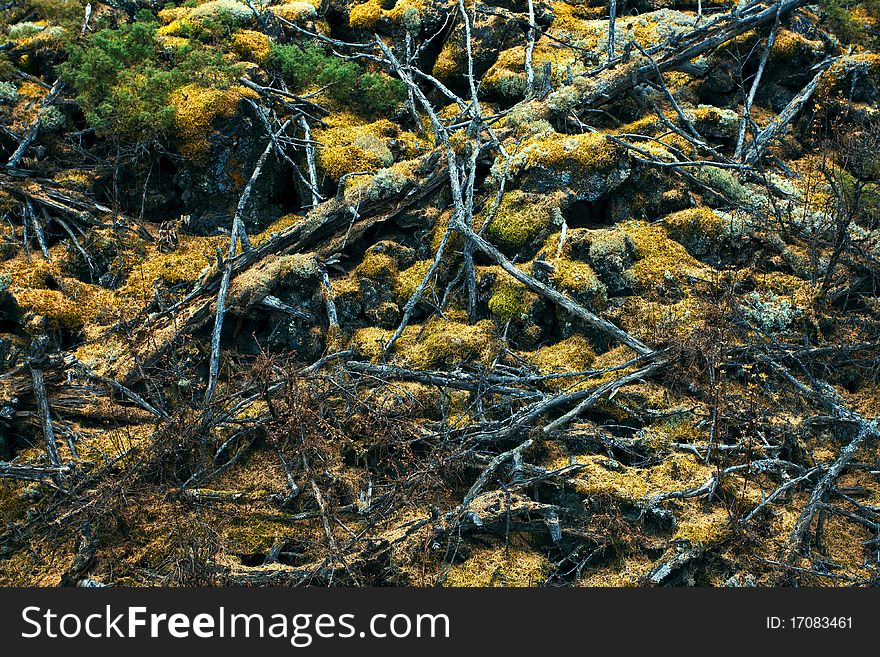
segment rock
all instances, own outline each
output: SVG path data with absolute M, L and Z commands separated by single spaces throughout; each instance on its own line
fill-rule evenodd
M 214 235 L 219 227 L 228 230 L 243 188 L 250 177 L 257 160 L 266 147 L 267 137 L 264 127 L 249 104 L 240 102 L 235 116 L 218 124 L 216 133 L 207 138 L 211 149 L 203 159 L 182 161 L 173 177 L 174 186 L 179 190 L 179 197 L 183 205 L 183 213 L 192 215 L 187 230 L 193 234 Z M 285 213 L 299 210 L 301 203 L 293 181 L 292 170 L 288 164 L 271 155 L 252 189 L 248 205 L 243 216 L 248 233 L 258 232 Z

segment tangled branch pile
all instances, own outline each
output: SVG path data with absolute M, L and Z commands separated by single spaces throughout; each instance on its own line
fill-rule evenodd
M 151 1 L 11 0 L 0 23 L 0 208 L 3 212 L 0 277 L 0 583 L 47 585 L 792 585 L 876 585 L 880 576 L 880 446 L 878 440 L 880 337 L 880 6 L 877 1 L 522 0 L 188 1 L 179 6 Z

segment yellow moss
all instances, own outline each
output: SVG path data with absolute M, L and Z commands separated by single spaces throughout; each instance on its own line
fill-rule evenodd
M 638 553 L 611 566 L 603 568 L 584 576 L 579 583 L 580 586 L 589 587 L 634 587 L 639 585 L 644 573 L 650 569 L 652 562 L 645 556 Z
M 107 335 L 101 335 L 99 339 L 94 339 L 78 347 L 73 353 L 77 360 L 94 370 L 101 370 L 112 364 L 125 353 L 128 348 L 122 337 L 115 333 Z
M 437 57 L 432 72 L 434 76 L 443 79 L 448 77 L 458 72 L 462 65 L 461 58 L 462 54 L 458 42 L 451 38 L 446 41 Z
M 156 32 L 158 39 L 164 44 L 166 39 L 173 38 L 180 38 L 180 34 L 184 27 L 191 25 L 185 18 L 178 18 L 170 21 L 169 23 L 158 28 Z
M 191 42 L 189 38 L 187 38 L 176 36 L 161 36 L 157 36 L 157 42 L 168 51 L 178 50 L 187 47 Z
M 568 88 L 576 88 L 587 80 L 583 76 L 593 65 L 588 58 L 581 55 L 582 50 L 590 51 L 600 57 L 605 55 L 605 44 L 607 40 L 607 20 L 601 7 L 556 1 L 551 4 L 554 20 L 548 30 L 549 38 L 538 39 L 532 55 L 536 74 L 542 74 L 548 63 L 553 87 L 558 90 L 564 88 L 569 69 L 574 76 L 574 84 Z M 634 37 L 644 48 L 668 39 L 675 33 L 690 31 L 693 25 L 693 17 L 680 12 L 661 10 L 640 16 L 619 16 L 617 24 L 622 34 L 617 41 L 620 53 Z M 526 84 L 524 67 L 525 45 L 518 45 L 502 51 L 483 79 L 483 89 L 511 97 L 522 96 Z M 563 45 L 556 38 L 577 45 L 577 50 Z
M 369 251 L 355 270 L 360 275 L 372 279 L 388 279 L 396 275 L 398 270 L 396 263 L 392 257 L 385 253 L 374 251 Z
M 815 287 L 811 281 L 800 278 L 796 276 L 779 272 L 759 273 L 752 276 L 758 292 L 769 292 L 781 299 L 786 299 L 794 308 L 810 308 L 813 304 L 815 297 Z M 804 258 L 809 257 L 805 253 Z
M 833 561 L 843 564 L 852 568 L 860 568 L 864 565 L 865 553 L 864 543 L 872 538 L 872 534 L 868 529 L 845 518 L 832 514 L 826 514 L 823 536 L 824 546 L 828 555 Z
M 370 1 L 354 6 L 351 10 L 349 16 L 349 23 L 350 27 L 370 28 L 374 27 L 383 14 L 383 10 L 381 0 L 368 0 Z
M 696 207 L 673 213 L 664 217 L 663 224 L 671 233 L 687 237 L 701 236 L 710 237 L 716 237 L 721 233 L 722 227 L 721 218 L 709 208 L 703 207 Z
M 405 335 L 399 350 L 404 358 L 416 366 L 424 368 L 436 367 L 444 365 L 453 366 L 472 360 L 488 365 L 498 352 L 500 346 L 494 334 L 494 327 L 492 321 L 484 320 L 472 325 L 436 318 L 423 325 L 424 331 L 421 336 L 417 336 L 418 327 L 410 327 L 410 336 Z
M 415 135 L 401 131 L 395 124 L 385 118 L 366 125 L 351 114 L 338 113 L 333 117 L 327 119 L 328 128 L 316 130 L 314 134 L 315 138 L 321 145 L 317 152 L 317 165 L 327 176 L 336 181 L 348 173 L 368 171 L 373 172 L 392 165 L 395 161 L 388 144 L 389 140 L 396 139 L 404 148 L 404 155 L 409 158 L 417 154 Z
M 651 290 L 668 279 L 680 280 L 687 276 L 695 276 L 705 275 L 707 267 L 691 256 L 683 246 L 670 238 L 664 227 L 637 221 L 628 221 L 621 226 L 634 245 L 637 259 L 630 271 L 636 282 L 647 290 Z
M 38 543 L 27 549 L 22 549 L 0 560 L 0 586 L 34 586 L 55 587 L 59 585 L 60 577 L 69 567 L 75 556 L 72 550 L 45 550 L 43 544 Z
M 94 172 L 83 169 L 66 169 L 55 175 L 54 180 L 59 184 L 65 187 L 79 191 L 85 191 L 91 188 L 94 183 L 96 176 Z
M 204 87 L 194 83 L 185 86 L 173 92 L 169 98 L 169 102 L 176 110 L 176 124 L 179 137 L 183 143 L 181 153 L 190 158 L 197 158 L 205 156 L 210 147 L 207 137 L 211 134 L 213 122 L 219 118 L 229 118 L 233 115 L 240 100 L 246 96 L 254 97 L 256 92 L 239 85 L 226 90 Z
M 21 496 L 23 485 L 13 481 L 0 481 L 0 524 L 4 525 L 23 519 L 27 506 L 26 502 Z
M 577 372 L 588 370 L 596 359 L 595 353 L 588 339 L 581 335 L 576 334 L 551 345 L 543 347 L 525 356 L 536 365 L 542 375 Z M 559 386 L 564 386 L 569 384 L 559 379 Z
M 285 231 L 295 226 L 302 224 L 305 220 L 305 216 L 291 213 L 283 216 L 268 226 L 265 230 L 251 238 L 251 243 L 257 246 L 274 235 Z
M 225 243 L 222 237 L 190 237 L 181 235 L 176 249 L 168 253 L 162 253 L 152 245 L 146 255 L 132 264 L 131 273 L 118 291 L 120 297 L 129 298 L 145 304 L 154 297 L 156 284 L 171 286 L 181 283 L 191 283 L 196 281 L 216 263 L 216 248 Z
M 374 327 L 366 327 L 356 331 L 350 340 L 349 347 L 359 355 L 374 361 L 379 359 L 382 354 L 383 347 L 393 335 L 393 331 Z
M 37 116 L 40 110 L 40 104 L 47 94 L 47 89 L 29 81 L 25 81 L 18 86 L 18 101 L 11 114 L 11 127 L 17 130 L 25 131 L 32 122 Z
M 278 285 L 295 278 L 308 279 L 317 275 L 318 271 L 317 258 L 312 254 L 293 254 L 284 256 L 271 256 L 263 260 L 259 265 L 249 268 L 233 279 L 230 289 L 231 304 L 246 307 L 262 299 Z
M 649 136 L 656 136 L 658 132 L 665 131 L 666 127 L 659 118 L 652 114 L 648 114 L 620 127 L 609 130 L 609 133 L 614 135 L 629 134 L 637 134 Z
M 45 24 L 41 21 L 46 26 L 42 30 L 24 38 L 18 40 L 17 45 L 23 49 L 57 48 L 63 46 L 69 32 L 63 26 Z
M 232 49 L 241 56 L 259 64 L 264 64 L 267 60 L 270 54 L 272 42 L 271 38 L 262 32 L 251 30 L 239 30 L 233 34 L 231 42 Z
M 679 523 L 673 539 L 686 540 L 695 545 L 710 545 L 719 542 L 727 537 L 730 531 L 730 516 L 724 508 L 717 508 L 708 513 L 698 511 L 679 518 Z
M 586 495 L 608 495 L 631 502 L 642 502 L 661 493 L 692 488 L 702 485 L 714 472 L 713 468 L 702 464 L 694 456 L 686 454 L 673 454 L 657 465 L 644 468 L 627 467 L 602 455 L 589 454 L 574 456 L 574 462 L 586 466 L 575 475 L 576 487 L 579 493 Z M 554 468 L 569 466 L 570 458 L 563 458 L 553 465 Z
M 675 303 L 662 303 L 637 296 L 627 297 L 615 314 L 617 319 L 623 328 L 643 340 L 653 343 L 665 343 L 674 339 L 681 340 L 690 335 L 693 331 L 701 326 L 700 304 L 698 300 L 689 296 Z
M 553 566 L 544 555 L 532 550 L 497 547 L 478 549 L 463 563 L 450 568 L 444 582 L 445 587 L 479 587 L 492 586 L 521 587 L 542 586 Z
M 344 199 L 351 204 L 356 205 L 365 199 L 374 200 L 385 198 L 400 193 L 406 185 L 415 180 L 415 171 L 422 162 L 420 158 L 407 159 L 378 170 L 375 174 L 356 175 L 346 178 L 344 185 Z M 386 146 L 382 143 L 379 147 L 381 151 L 385 151 Z
M 157 15 L 162 25 L 167 25 L 173 22 L 173 21 L 188 17 L 193 9 L 190 7 L 173 7 L 171 8 L 165 8 L 160 10 Z
M 490 320 L 483 320 L 472 325 L 459 321 L 454 312 L 450 312 L 447 319 L 436 317 L 421 325 L 409 325 L 395 345 L 393 361 L 400 364 L 421 369 L 432 369 L 446 366 L 451 367 L 470 361 L 477 361 L 487 366 L 500 350 L 500 345 L 494 333 L 494 323 Z M 371 327 L 355 331 L 349 346 L 363 356 L 373 359 L 380 357 L 382 348 L 393 332 Z
M 25 312 L 37 316 L 33 319 L 45 318 L 48 328 L 55 329 L 64 329 L 75 331 L 82 328 L 84 321 L 76 304 L 65 297 L 63 293 L 56 290 L 34 289 L 21 289 L 13 293 L 17 303 Z M 39 332 L 43 327 L 33 321 L 27 323 L 26 328 Z
M 269 551 L 278 540 L 289 536 L 290 528 L 286 523 L 256 518 L 249 514 L 235 519 L 228 525 L 224 527 L 221 533 L 221 540 L 224 547 L 229 552 L 246 555 L 255 554 L 263 554 Z
M 810 55 L 814 53 L 822 51 L 822 45 L 821 41 L 813 41 L 808 39 L 801 35 L 783 28 L 777 32 L 771 52 L 770 62 L 782 60 L 788 60 L 801 55 Z
M 519 151 L 518 158 L 524 159 L 524 169 L 540 166 L 577 173 L 609 168 L 619 160 L 622 148 L 601 133 L 587 133 L 575 135 L 567 135 L 554 132 L 548 135 L 539 135 L 527 141 Z
M 408 26 L 415 26 L 420 20 L 420 15 L 427 7 L 426 3 L 421 0 L 398 0 L 391 9 L 383 9 L 383 0 L 368 0 L 368 1 L 354 6 L 350 11 L 348 24 L 352 27 L 369 29 L 374 27 L 383 17 L 393 23 L 403 22 Z
M 422 281 L 433 263 L 433 259 L 427 259 L 418 262 L 400 272 L 395 281 L 395 291 L 399 301 L 403 304 L 410 298 Z M 428 288 L 430 288 L 430 282 Z
M 96 463 L 105 463 L 117 459 L 123 455 L 127 455 L 120 461 L 116 461 L 120 467 L 136 463 L 140 457 L 137 448 L 151 444 L 154 438 L 155 426 L 151 423 L 143 424 L 130 424 L 117 428 L 107 427 L 95 428 L 79 425 L 74 428 L 82 437 L 77 446 L 82 459 Z M 109 403 L 105 417 L 112 418 L 120 410 Z M 124 421 L 123 417 L 117 421 Z
M 518 45 L 502 51 L 484 76 L 481 85 L 488 92 L 500 94 L 509 98 L 522 97 L 526 88 L 525 59 L 525 45 Z M 584 73 L 586 69 L 583 61 L 572 49 L 560 47 L 558 43 L 550 39 L 538 39 L 532 55 L 534 69 L 538 75 L 549 67 L 551 82 L 555 88 L 563 86 L 569 69 L 575 74 Z M 577 43 L 586 47 L 594 47 L 599 42 L 599 36 L 593 31 L 589 30 L 578 35 Z M 559 34 L 565 39 L 567 35 Z
M 574 33 L 583 32 L 586 25 L 586 19 L 592 17 L 590 9 L 586 4 L 575 4 L 563 1 L 557 0 L 551 3 L 554 19 L 550 29 L 554 32 L 558 30 L 563 30 L 569 33 Z
M 580 296 L 589 296 L 593 302 L 603 303 L 606 291 L 605 287 L 589 264 L 581 261 L 561 258 L 555 261 L 555 271 L 553 275 L 553 280 L 557 287 Z
M 834 93 L 844 89 L 848 89 L 855 71 L 861 76 L 871 76 L 875 81 L 880 73 L 880 54 L 874 53 L 858 53 L 837 58 L 831 65 L 822 78 L 817 88 L 815 95 L 820 105 L 823 100 L 830 99 Z
M 41 258 L 30 259 L 23 255 L 19 255 L 14 258 L 0 263 L 0 275 L 9 279 L 8 284 L 9 289 L 18 287 L 23 288 L 46 288 L 50 281 L 57 284 L 57 280 L 62 276 L 61 270 L 56 262 L 49 262 Z
M 295 2 L 284 3 L 280 5 L 270 7 L 269 10 L 274 14 L 290 21 L 300 21 L 315 18 L 317 17 L 316 6 L 309 2 Z
M 681 443 L 696 443 L 707 439 L 707 431 L 696 426 L 692 420 L 678 418 L 665 421 L 659 428 L 669 441 Z M 666 392 L 665 388 L 660 387 L 659 392 L 665 396 Z

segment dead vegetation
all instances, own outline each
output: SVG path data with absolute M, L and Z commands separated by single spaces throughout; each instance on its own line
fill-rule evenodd
M 64 8 L 27 1 L 7 7 L 3 146 L 8 166 L 0 175 L 0 201 L 7 223 L 0 266 L 0 521 L 0 583 L 51 585 L 753 586 L 877 584 L 880 548 L 880 453 L 877 439 L 878 271 L 880 76 L 875 2 L 858 3 L 844 13 L 800 0 L 711 4 L 419 2 L 242 4 L 228 0 L 168 7 L 137 19 L 102 4 Z M 155 114 L 121 76 L 101 104 L 63 62 L 86 62 L 101 39 L 135 39 L 120 26 L 142 24 L 156 66 L 137 79 L 170 85 L 175 115 Z M 136 135 L 123 109 L 143 101 Z M 193 51 L 200 53 L 198 81 L 186 77 Z M 57 25 L 67 41 L 37 40 Z

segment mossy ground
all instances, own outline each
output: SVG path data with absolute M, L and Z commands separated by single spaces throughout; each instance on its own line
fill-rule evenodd
M 804 10 L 779 30 L 751 116 L 759 130 L 772 124 L 820 60 L 835 56 L 811 100 L 755 171 L 692 164 L 720 153 L 732 162 L 743 104 L 739 72 L 755 70 L 765 33 L 746 33 L 662 77 L 685 121 L 662 90 L 643 84 L 587 109 L 581 100 L 616 74 L 607 61 L 607 6 L 555 1 L 539 9 L 534 95 L 526 99 L 525 34 L 487 35 L 490 18 L 478 11 L 472 36 L 485 126 L 475 132 L 464 109 L 443 91 L 428 94 L 462 164 L 480 135 L 473 226 L 521 270 L 668 357 L 665 369 L 612 388 L 555 436 L 543 429 L 594 390 L 644 366 L 634 352 L 517 281 L 483 253 L 474 254 L 474 289 L 469 291 L 462 236 L 454 233 L 398 341 L 385 351 L 454 217 L 447 180 L 423 195 L 423 185 L 448 165 L 425 111 L 405 107 L 406 86 L 366 50 L 338 44 L 378 39 L 399 54 L 438 35 L 415 63 L 460 94 L 466 64 L 458 26 L 442 31 L 448 1 L 278 2 L 254 10 L 234 0 L 167 6 L 135 22 L 102 4 L 81 39 L 82 14 L 39 1 L 13 7 L 0 66 L 0 114 L 9 147 L 40 117 L 43 125 L 16 176 L 4 174 L 0 191 L 0 305 L 3 346 L 17 357 L 2 374 L 3 446 L 20 464 L 46 465 L 26 355 L 34 337 L 50 340 L 46 377 L 60 455 L 96 483 L 71 507 L 60 492 L 87 478 L 45 484 L 0 483 L 0 522 L 5 528 L 0 583 L 54 585 L 71 564 L 87 519 L 101 538 L 88 575 L 122 585 L 249 583 L 267 573 L 293 582 L 465 586 L 640 585 L 658 560 L 687 544 L 700 555 L 668 583 L 718 585 L 747 574 L 759 583 L 876 583 L 876 557 L 867 546 L 877 533 L 830 509 L 812 522 L 813 554 L 794 557 L 799 575 L 777 569 L 810 488 L 799 485 L 748 522 L 745 517 L 791 476 L 833 463 L 850 436 L 810 400 L 800 399 L 759 355 L 798 354 L 803 369 L 868 419 L 879 411 L 873 352 L 880 325 L 873 264 L 877 258 L 876 118 L 880 63 L 869 34 L 877 23 L 861 5 L 828 17 Z M 279 138 L 295 167 L 273 154 L 265 163 L 266 188 L 257 185 L 248 225 L 256 255 L 239 246 L 229 290 L 214 398 L 205 404 L 217 292 L 238 197 L 251 172 L 231 155 L 239 147 L 253 163 L 269 139 L 247 100 L 262 105 L 273 124 L 296 118 Z M 654 48 L 694 27 L 693 3 L 619 16 L 619 68 L 642 61 L 631 42 Z M 859 506 L 828 498 L 849 511 L 880 506 L 875 443 L 861 450 L 837 483 Z M 459 506 L 487 460 L 528 437 L 541 438 L 522 455 L 527 471 L 505 461 L 466 511 Z M 230 201 L 225 207 L 184 209 L 225 154 Z M 80 68 L 62 73 L 70 89 L 50 111 L 40 106 L 66 61 Z M 785 470 L 723 470 L 778 457 L 793 463 Z M 569 399 L 517 426 L 531 403 Z M 717 479 L 713 493 L 663 497 Z M 375 373 L 381 365 L 412 371 L 392 381 Z M 160 417 L 108 380 L 113 379 L 167 415 Z M 309 145 L 292 106 L 308 108 Z M 49 260 L 43 256 L 31 212 L 45 230 Z M 65 354 L 110 379 L 90 380 Z M 68 514 L 55 526 L 40 514 L 56 507 Z M 506 485 L 525 476 L 541 482 L 523 489 Z M 588 552 L 596 559 L 575 568 L 571 556 Z M 306 189 L 313 152 L 317 188 Z M 523 7 L 500 8 L 521 20 Z

